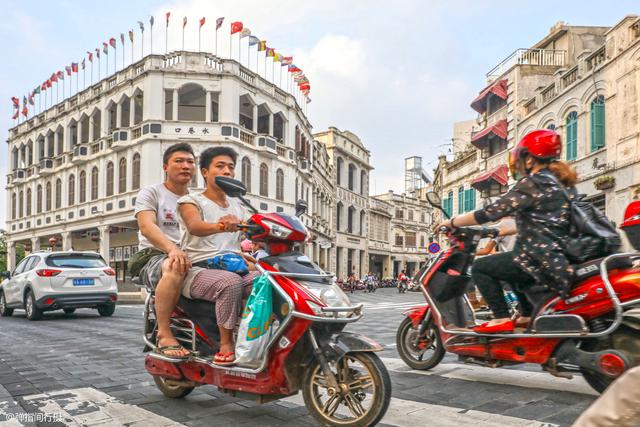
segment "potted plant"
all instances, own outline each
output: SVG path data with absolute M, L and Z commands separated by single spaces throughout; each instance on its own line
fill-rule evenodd
M 609 175 L 603 175 L 594 180 L 594 187 L 599 190 L 603 190 L 612 188 L 615 184 L 615 178 Z

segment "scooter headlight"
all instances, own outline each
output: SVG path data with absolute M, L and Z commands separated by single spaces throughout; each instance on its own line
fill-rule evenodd
M 303 286 L 328 307 L 347 307 L 351 306 L 349 299 L 339 286 L 335 282 L 335 281 L 329 284 L 321 282 L 301 281 L 299 282 Z M 309 305 L 318 316 L 333 316 L 333 313 L 322 311 L 320 306 L 311 301 L 307 301 Z M 346 311 L 344 314 L 348 314 Z
M 294 231 L 281 225 L 271 221 L 263 220 L 263 224 L 269 228 L 269 235 L 281 239 L 285 239 Z

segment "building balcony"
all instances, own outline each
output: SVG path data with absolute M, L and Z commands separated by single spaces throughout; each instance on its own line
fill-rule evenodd
M 486 74 L 487 80 L 493 81 L 503 75 L 513 67 L 518 66 L 551 67 L 561 68 L 567 66 L 567 53 L 565 50 L 543 49 L 530 49 L 520 48 L 513 52 Z
M 112 134 L 113 142 L 111 146 L 113 151 L 120 151 L 126 149 L 129 145 L 129 130 L 124 130 L 120 129 L 113 132 Z
M 54 167 L 55 163 L 53 158 L 45 158 L 41 159 L 38 166 L 39 174 L 44 176 L 52 174 L 54 171 Z
M 88 159 L 90 152 L 90 148 L 89 144 L 85 143 L 84 144 L 80 144 L 73 147 L 73 153 L 72 162 L 75 164 L 81 163 Z
M 15 184 L 23 182 L 26 179 L 27 175 L 26 169 L 14 169 L 12 172 L 12 182 Z

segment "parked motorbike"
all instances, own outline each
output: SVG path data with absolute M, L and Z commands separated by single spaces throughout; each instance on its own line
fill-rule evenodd
M 301 389 L 307 410 L 323 425 L 342 426 L 372 426 L 379 422 L 387 410 L 391 395 L 390 378 L 384 365 L 375 353 L 384 349 L 381 345 L 365 336 L 344 331 L 345 326 L 362 318 L 362 304 L 353 305 L 337 285 L 333 276 L 324 272 L 306 256 L 294 249 L 294 245 L 304 242 L 309 234 L 298 217 L 307 209 L 305 201 L 297 202 L 295 216 L 273 213 L 259 213 L 243 197 L 247 191 L 241 182 L 225 177 L 216 177 L 216 183 L 229 197 L 238 197 L 253 213 L 249 221 L 240 227 L 252 241 L 265 242 L 270 256 L 261 259 L 256 267 L 272 286 L 274 318 L 266 350 L 258 363 L 250 366 L 222 366 L 214 364 L 212 357 L 219 349 L 219 337 L 213 302 L 181 298 L 171 317 L 172 329 L 177 339 L 189 347 L 195 355 L 186 361 L 165 356 L 151 351 L 155 346 L 157 332 L 154 305 L 155 298 L 152 288 L 146 301 L 144 314 L 145 324 L 144 339 L 147 353 L 145 367 L 162 393 L 169 397 L 178 398 L 186 396 L 197 386 L 210 384 L 229 394 L 263 403 L 297 394 Z
M 551 374 L 570 379 L 573 373 L 581 373 L 592 388 L 600 392 L 631 367 L 640 365 L 640 253 L 621 253 L 575 265 L 576 279 L 568 297 L 562 298 L 539 285 L 526 291 L 535 308 L 532 321 L 527 328 L 516 328 L 515 333 L 481 334 L 471 330 L 476 324 L 476 317 L 465 293 L 471 277 L 466 273 L 473 261 L 479 239 L 497 236 L 498 230 L 485 227 L 461 227 L 453 230 L 443 229 L 450 241 L 450 247 L 419 273 L 419 282 L 427 304 L 407 310 L 396 335 L 398 353 L 407 365 L 415 369 L 427 370 L 436 366 L 447 352 L 459 355 L 462 361 L 493 367 L 523 363 L 535 363 Z M 440 198 L 434 193 L 428 193 L 428 200 L 431 205 L 442 210 Z M 637 240 L 632 241 L 636 250 L 640 250 L 640 234 L 636 231 Z M 625 229 L 631 239 L 630 230 Z

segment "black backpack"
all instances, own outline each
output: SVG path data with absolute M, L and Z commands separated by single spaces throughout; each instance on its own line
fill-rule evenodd
M 617 252 L 622 244 L 621 237 L 614 225 L 602 212 L 591 203 L 584 200 L 584 195 L 577 195 L 573 199 L 559 181 L 559 185 L 570 204 L 570 211 L 571 233 L 565 244 L 565 254 L 571 263 L 578 264 L 597 258 L 603 257 Z

